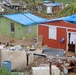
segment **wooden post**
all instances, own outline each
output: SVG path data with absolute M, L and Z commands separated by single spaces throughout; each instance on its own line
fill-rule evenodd
M 76 38 L 75 40 L 75 55 L 76 53 Z
M 28 66 L 29 58 L 29 54 L 27 53 L 26 57 L 27 55 L 27 64 Z
M 49 65 L 50 69 L 50 75 L 52 75 L 52 68 L 51 67 L 52 61 L 50 61 L 50 67 Z
M 2 50 L 0 48 L 0 65 L 1 67 L 2 59 Z

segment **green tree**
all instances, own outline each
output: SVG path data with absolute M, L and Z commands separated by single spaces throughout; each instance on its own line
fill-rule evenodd
M 76 2 L 71 2 L 68 6 L 59 12 L 58 15 L 60 17 L 68 16 L 76 13 Z
M 55 0 L 51 0 L 52 3 L 55 3 Z

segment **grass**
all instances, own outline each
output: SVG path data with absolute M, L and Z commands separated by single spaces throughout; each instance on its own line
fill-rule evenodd
M 8 70 L 6 68 L 2 67 L 0 67 L 0 75 L 21 75 L 17 72 L 13 73 L 8 72 Z M 26 70 L 23 75 L 29 75 L 29 74 Z
M 0 75 L 10 75 L 10 71 L 9 73 L 5 68 L 1 67 L 0 68 Z

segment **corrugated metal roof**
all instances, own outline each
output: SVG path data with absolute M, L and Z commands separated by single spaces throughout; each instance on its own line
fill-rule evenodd
M 19 23 L 23 25 L 26 25 L 37 24 L 45 22 L 49 21 L 48 20 L 35 15 L 28 12 L 26 13 L 22 13 L 12 14 L 2 15 L 5 17 Z

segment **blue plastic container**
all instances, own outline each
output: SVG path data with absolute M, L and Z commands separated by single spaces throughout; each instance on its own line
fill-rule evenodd
M 59 41 L 62 43 L 66 40 L 63 38 Z
M 6 68 L 8 72 L 11 72 L 11 62 L 9 61 L 3 61 L 2 63 L 2 67 Z

